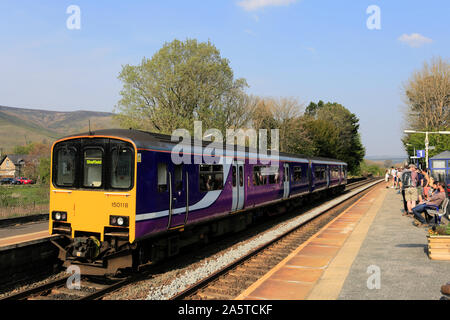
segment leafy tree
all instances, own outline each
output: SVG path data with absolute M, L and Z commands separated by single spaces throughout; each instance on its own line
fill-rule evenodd
M 405 97 L 406 109 L 406 123 L 409 128 L 421 131 L 446 130 L 450 127 L 450 63 L 439 57 L 432 59 L 431 63 L 425 62 L 421 70 L 414 72 L 408 81 L 403 87 Z
M 316 155 L 319 156 L 336 158 L 347 162 L 348 166 L 348 170 L 352 173 L 356 173 L 365 154 L 365 150 L 361 142 L 359 131 L 359 120 L 356 116 L 343 106 L 337 103 L 324 103 L 320 100 L 318 104 L 310 103 L 305 112 L 304 122 L 306 121 L 308 129 L 317 149 Z
M 50 169 L 51 161 L 50 157 L 41 157 L 39 161 L 39 165 L 38 169 L 39 179 L 40 183 L 44 184 L 48 184 L 50 180 Z
M 439 57 L 432 59 L 431 63 L 425 62 L 421 70 L 414 72 L 408 81 L 403 87 L 406 107 L 405 112 L 405 128 L 412 129 L 418 131 L 446 131 L 450 130 L 450 63 Z M 425 150 L 425 134 L 417 133 L 412 134 L 405 134 L 402 140 L 406 150 L 410 156 L 414 155 L 414 149 L 419 150 Z M 429 158 L 450 148 L 450 135 L 429 134 L 429 145 L 436 147 L 432 150 L 429 150 Z
M 301 116 L 302 106 L 295 98 L 260 98 L 252 112 L 252 125 L 255 130 L 266 129 L 268 133 L 268 144 L 271 143 L 269 134 L 271 129 L 279 129 L 279 151 L 293 153 L 308 155 L 314 155 L 315 149 L 304 122 Z
M 216 128 L 225 133 L 225 129 L 240 127 L 247 122 L 249 118 L 246 111 L 247 99 L 244 90 L 247 86 L 245 79 L 235 79 L 228 60 L 221 57 L 218 49 L 211 42 L 201 43 L 194 39 L 188 39 L 184 42 L 177 40 L 167 43 L 150 59 L 144 58 L 139 66 L 124 65 L 119 77 L 123 84 L 123 88 L 120 93 L 122 97 L 116 106 L 117 118 L 121 126 L 149 130 L 169 134 L 175 129 L 184 128 L 193 133 L 193 120 L 203 120 L 203 128 Z

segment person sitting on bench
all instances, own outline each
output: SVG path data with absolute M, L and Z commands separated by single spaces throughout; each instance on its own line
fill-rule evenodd
M 430 200 L 422 202 L 416 206 L 412 210 L 415 218 L 414 225 L 419 227 L 428 222 L 430 215 L 428 214 L 427 209 L 439 210 L 439 207 L 442 203 L 446 197 L 444 187 L 444 183 L 438 182 L 434 184 L 438 188 L 439 192 L 432 195 Z M 421 212 L 425 214 L 426 220 L 421 216 Z

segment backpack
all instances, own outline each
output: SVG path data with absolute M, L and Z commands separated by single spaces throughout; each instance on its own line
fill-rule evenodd
M 412 180 L 411 171 L 406 171 L 402 173 L 402 183 L 404 188 L 412 187 Z

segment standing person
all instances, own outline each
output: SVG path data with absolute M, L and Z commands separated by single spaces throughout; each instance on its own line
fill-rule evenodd
M 402 183 L 405 189 L 405 199 L 407 203 L 407 214 L 412 214 L 412 208 L 416 207 L 417 197 L 418 199 L 417 191 L 418 175 L 416 171 L 416 165 L 410 164 L 408 170 L 404 170 L 402 174 Z
M 392 188 L 396 187 L 395 186 L 396 180 L 396 174 L 397 172 L 395 168 L 393 167 L 391 167 L 392 183 L 391 189 Z
M 402 178 L 404 170 L 407 170 L 402 167 L 401 169 L 401 173 L 400 177 L 399 186 L 400 187 L 399 194 L 401 191 L 403 203 L 404 209 L 404 213 L 401 215 L 407 215 L 408 211 L 407 202 L 405 196 L 405 187 L 402 182 Z
M 423 192 L 425 184 L 425 177 L 422 170 L 419 169 L 417 172 L 418 172 L 418 183 L 417 187 L 418 195 L 418 199 L 419 203 L 422 203 L 423 201 Z
M 435 184 L 439 191 L 438 193 L 433 194 L 429 201 L 423 202 L 416 206 L 412 209 L 413 211 L 414 217 L 416 220 L 412 223 L 419 227 L 426 223 L 429 219 L 432 216 L 428 214 L 427 209 L 431 209 L 435 210 L 440 208 L 439 207 L 442 203 L 446 197 L 445 193 L 444 184 L 443 182 L 438 182 Z M 425 219 L 421 216 L 421 212 L 425 214 Z
M 389 177 L 390 179 L 389 169 L 386 169 L 385 176 L 386 188 L 389 188 Z
M 397 178 L 396 189 L 400 189 L 401 185 L 401 178 L 403 169 L 401 166 L 399 169 L 398 167 L 397 174 Z M 400 190 L 398 193 L 400 194 Z

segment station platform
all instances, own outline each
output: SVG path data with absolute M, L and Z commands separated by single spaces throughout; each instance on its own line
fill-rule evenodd
M 438 300 L 441 296 L 440 289 L 442 285 L 450 281 L 450 261 L 429 260 L 427 253 L 427 229 L 412 226 L 413 219 L 402 215 L 403 204 L 401 195 L 394 189 L 386 189 L 383 183 L 376 187 L 324 227 L 238 297 L 237 300 L 335 300 L 340 299 L 363 300 Z
M 0 228 L 0 247 L 4 247 L 25 242 L 32 241 L 49 237 L 48 226 L 48 220 L 43 222 L 38 222 L 23 224 L 15 226 Z

